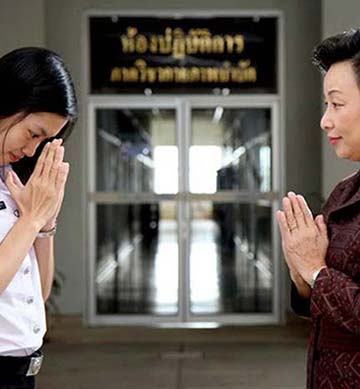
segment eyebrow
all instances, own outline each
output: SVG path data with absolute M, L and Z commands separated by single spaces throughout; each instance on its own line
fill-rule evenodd
M 343 92 L 337 89 L 331 89 L 328 94 L 331 95 L 333 93 L 337 92 L 342 94 Z
M 38 128 L 41 132 L 43 136 L 47 137 L 48 135 L 48 134 L 47 130 L 39 126 L 37 126 Z

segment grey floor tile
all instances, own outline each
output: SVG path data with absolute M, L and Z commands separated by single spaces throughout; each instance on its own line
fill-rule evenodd
M 152 387 L 160 389 L 175 389 L 177 373 L 177 361 L 163 360 L 160 357 L 163 350 L 168 348 L 145 345 L 143 349 L 138 346 L 134 347 L 107 345 L 81 345 L 76 347 L 68 346 L 54 347 L 50 346 L 45 349 L 46 358 L 44 362 L 44 366 L 38 379 L 38 389 L 113 389 L 148 388 Z
M 53 335 L 52 341 L 44 346 L 45 357 L 43 369 L 38 377 L 38 389 L 299 389 L 305 387 L 306 374 L 305 370 L 307 341 L 307 327 L 303 330 L 297 327 L 240 329 L 224 328 L 217 332 L 193 331 L 126 329 L 89 329 L 81 327 L 80 321 L 76 327 L 73 321 L 65 322 Z M 180 355 L 180 359 L 162 357 L 167 353 L 176 355 L 176 351 Z M 181 351 L 187 356 L 197 355 L 201 357 L 185 359 Z
M 192 388 L 200 388 L 204 387 L 216 389 L 221 388 L 256 388 L 260 387 L 273 388 L 293 388 L 305 386 L 305 374 L 306 352 L 305 347 L 295 347 L 267 345 L 267 347 L 259 345 L 236 345 L 217 347 L 207 345 L 206 347 L 197 347 L 195 349 L 204 351 L 204 359 L 195 361 L 191 363 L 184 362 L 182 372 L 182 382 L 185 389 Z

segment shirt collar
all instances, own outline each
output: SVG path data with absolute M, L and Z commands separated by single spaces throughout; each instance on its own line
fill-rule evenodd
M 5 180 L 6 175 L 9 171 L 13 170 L 11 164 L 7 165 L 0 166 L 0 191 L 5 193 L 8 194 L 10 193 L 7 186 L 6 187 Z
M 329 216 L 333 213 L 348 207 L 360 201 L 360 170 L 347 179 L 345 179 L 337 189 L 335 189 L 334 193 L 336 200 L 336 205 L 329 204 Z

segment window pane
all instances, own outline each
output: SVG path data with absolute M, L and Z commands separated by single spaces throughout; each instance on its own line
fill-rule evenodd
M 223 190 L 242 190 L 266 192 L 271 191 L 271 132 L 270 109 L 240 108 L 225 108 L 219 107 L 212 109 L 193 109 L 192 114 L 192 137 L 189 153 L 190 166 L 189 174 L 190 192 L 195 193 L 212 193 Z
M 100 205 L 97 208 L 97 255 L 95 276 L 97 299 L 97 314 L 140 314 L 175 315 L 178 311 L 178 245 L 176 211 L 176 204 L 172 202 L 163 202 L 159 204 Z
M 190 266 L 191 312 L 195 314 L 265 313 L 270 313 L 272 309 L 273 267 L 272 253 L 271 208 L 252 204 L 220 203 L 213 203 L 209 201 L 192 202 L 191 238 L 190 243 Z
M 176 142 L 175 110 L 155 109 L 96 109 L 96 150 L 97 154 L 96 175 L 96 187 L 98 191 L 119 191 L 123 193 L 141 193 L 174 194 L 178 192 L 178 149 Z

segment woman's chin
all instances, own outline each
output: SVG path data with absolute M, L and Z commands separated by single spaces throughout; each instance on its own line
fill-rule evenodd
M 350 159 L 350 152 L 349 154 L 348 150 L 344 150 L 344 148 L 338 145 L 334 147 L 333 148 L 335 153 L 338 158 L 343 159 Z
M 356 161 L 360 161 L 360 155 L 354 155 L 354 154 L 349 152 L 349 151 L 342 150 L 339 148 L 340 149 L 335 149 L 335 152 L 338 158 L 346 160 Z

